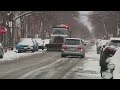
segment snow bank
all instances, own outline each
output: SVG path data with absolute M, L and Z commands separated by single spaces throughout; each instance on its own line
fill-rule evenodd
M 118 48 L 117 52 L 115 54 L 111 59 L 110 65 L 111 64 L 115 64 L 115 70 L 113 71 L 113 75 L 114 79 L 120 79 L 120 48 Z
M 75 74 L 75 76 L 74 77 L 78 79 L 102 79 L 101 76 L 100 71 L 99 60 L 100 54 L 99 56 L 96 52 L 96 45 L 92 46 L 88 51 L 87 53 L 86 51 L 86 56 L 82 63 L 82 66 L 80 65 L 73 69 L 73 71 Z
M 91 47 L 90 52 L 87 52 L 86 55 L 87 60 L 84 61 L 84 65 L 83 70 L 87 70 L 96 71 L 98 74 L 100 72 L 99 59 L 100 55 L 98 54 L 96 54 L 96 45 L 95 45 Z
M 32 52 L 21 53 L 17 53 L 15 49 L 14 51 L 8 51 L 8 52 L 4 54 L 4 58 L 2 59 L 0 59 L 0 62 L 8 61 L 17 59 L 22 58 L 28 56 L 30 56 L 36 54 L 42 53 L 42 51 L 40 50 L 37 52 L 32 53 Z

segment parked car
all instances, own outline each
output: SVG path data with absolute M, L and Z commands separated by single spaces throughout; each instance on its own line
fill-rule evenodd
M 106 71 L 107 70 L 107 66 L 106 59 L 113 56 L 117 50 L 118 48 L 119 46 L 120 48 L 120 38 L 111 38 L 107 44 L 105 45 L 100 54 L 100 60 L 101 72 Z
M 4 50 L 2 44 L 0 42 L 0 58 L 3 58 L 4 54 Z
M 110 73 L 111 73 L 113 77 L 111 78 L 116 79 L 120 79 L 120 48 L 118 48 L 118 49 L 114 55 L 114 56 L 107 59 L 106 61 L 108 64 L 107 68 Z
M 16 48 L 18 51 L 18 53 L 29 51 L 35 52 L 36 50 L 36 46 L 33 39 L 31 38 L 23 38 L 25 39 L 21 39 L 21 41 L 17 44 Z
M 100 54 L 101 50 L 102 50 L 103 46 L 107 44 L 109 40 L 100 40 L 97 46 L 97 54 Z
M 113 56 L 114 57 L 110 57 L 106 59 L 106 63 L 108 63 L 107 68 L 107 69 L 104 76 L 105 78 L 114 79 L 120 79 L 120 48 L 118 48 L 116 52 Z M 109 73 L 109 78 L 108 76 Z M 110 76 L 111 76 L 111 77 L 110 78 Z
M 40 49 L 44 50 L 45 47 L 44 46 L 43 40 L 40 38 L 33 38 L 37 41 L 38 45 L 38 49 Z
M 62 47 L 61 57 L 72 56 L 81 56 L 83 59 L 85 56 L 85 47 L 83 43 L 81 38 L 66 38 L 66 39 Z

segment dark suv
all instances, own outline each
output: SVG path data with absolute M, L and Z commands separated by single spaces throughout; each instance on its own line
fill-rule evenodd
M 104 46 L 104 47 L 101 52 L 100 55 L 100 63 L 99 63 L 101 67 L 101 72 L 104 71 L 108 70 L 107 69 L 107 66 L 106 59 L 113 56 L 117 50 L 118 47 L 120 47 L 120 38 L 111 38 L 107 44 L 105 45 Z

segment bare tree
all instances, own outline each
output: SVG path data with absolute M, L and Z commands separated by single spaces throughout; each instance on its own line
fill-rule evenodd
M 120 19 L 119 15 L 120 17 L 120 12 L 118 11 L 96 11 L 92 12 L 89 18 L 90 22 L 91 21 L 94 31 L 96 35 L 97 38 L 99 35 L 99 38 L 104 36 L 102 35 L 105 35 L 109 36 L 109 34 L 113 34 L 113 36 L 118 36 L 119 32 L 119 22 Z

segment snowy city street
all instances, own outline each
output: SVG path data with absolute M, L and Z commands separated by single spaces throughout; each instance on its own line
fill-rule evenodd
M 95 49 L 96 51 L 96 45 L 92 45 L 94 46 L 88 46 L 87 48 L 86 57 L 83 59 L 82 59 L 78 57 L 62 58 L 60 58 L 59 52 L 54 52 L 40 51 L 36 53 L 33 54 L 29 53 L 22 53 L 22 54 L 11 52 L 6 53 L 5 55 L 7 55 L 9 53 L 9 60 L 8 58 L 4 58 L 0 60 L 0 62 L 3 61 L 13 60 L 13 62 L 4 62 L 0 63 L 0 78 L 3 79 L 12 79 L 10 78 L 19 79 L 41 79 L 39 78 L 48 79 L 101 79 L 100 74 L 99 59 L 99 55 L 97 55 Z M 46 56 L 48 57 L 45 57 Z
M 0 79 L 120 79 L 120 60 L 119 62 L 120 54 L 120 11 L 0 11 Z

